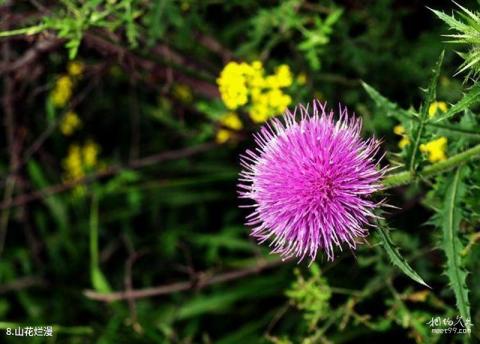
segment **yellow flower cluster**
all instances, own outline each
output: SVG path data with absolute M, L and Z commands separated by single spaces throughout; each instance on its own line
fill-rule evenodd
M 445 102 L 441 101 L 436 101 L 432 103 L 431 103 L 429 107 L 428 112 L 429 118 L 431 118 L 435 117 L 438 112 L 440 111 L 444 113 L 447 112 L 448 108 L 447 104 Z
M 435 117 L 439 111 L 443 112 L 443 113 L 447 112 L 448 108 L 447 104 L 442 101 L 436 101 L 431 103 L 428 110 L 428 114 L 429 118 Z M 410 140 L 406 134 L 405 128 L 400 124 L 395 126 L 393 130 L 395 134 L 402 137 L 398 144 L 399 148 L 402 149 L 410 144 Z M 435 159 L 441 156 L 434 154 L 439 152 L 437 151 L 433 154 L 434 158 L 435 161 L 441 161 Z M 446 137 L 445 141 L 444 145 L 446 145 Z M 440 140 L 432 141 L 433 142 L 439 141 Z M 433 162 L 431 158 L 428 159 Z M 433 147 L 432 145 L 428 147 Z M 440 159 L 443 160 L 445 159 Z
M 63 135 L 68 136 L 72 135 L 74 131 L 81 127 L 82 122 L 78 116 L 75 112 L 69 111 L 62 119 L 59 126 L 60 130 L 61 131 Z
M 282 88 L 290 87 L 293 82 L 293 76 L 288 65 L 282 65 L 278 66 L 273 74 L 269 75 L 265 75 L 265 71 L 263 65 L 260 61 L 255 61 L 250 64 L 243 62 L 244 63 L 231 62 L 226 65 L 222 71 L 217 81 L 222 100 L 228 109 L 234 110 L 248 103 L 250 98 L 250 105 L 249 112 L 251 119 L 255 122 L 260 123 L 265 121 L 269 118 L 283 112 L 292 101 L 291 97 L 283 92 Z
M 84 71 L 84 67 L 83 63 L 76 61 L 71 61 L 67 66 L 68 74 L 60 75 L 56 82 L 51 94 L 51 99 L 53 103 L 56 107 L 64 107 L 69 101 L 73 93 L 73 89 L 76 79 L 80 77 Z
M 405 128 L 400 124 L 396 126 L 395 126 L 393 130 L 396 135 L 402 136 L 401 140 L 399 141 L 398 145 L 400 149 L 403 149 L 410 144 L 410 140 L 406 134 Z
M 65 171 L 64 176 L 65 181 L 75 181 L 80 179 L 84 177 L 88 171 L 93 169 L 97 165 L 97 161 L 99 150 L 99 146 L 95 143 L 91 141 L 88 141 L 82 146 L 75 144 L 70 145 L 67 156 L 63 161 L 63 166 Z
M 243 128 L 243 124 L 238 116 L 235 112 L 228 112 L 220 119 L 219 123 L 222 127 L 217 131 L 216 138 L 216 142 L 220 144 L 224 143 L 232 138 L 234 131 L 237 131 Z
M 68 75 L 61 75 L 56 81 L 54 88 L 52 92 L 51 97 L 53 104 L 57 107 L 64 107 L 68 102 L 71 99 L 73 87 L 73 82 L 72 78 Z
M 420 151 L 426 153 L 429 161 L 433 163 L 441 161 L 446 160 L 447 156 L 446 155 L 447 141 L 447 137 L 441 137 L 431 141 L 425 144 L 420 144 Z

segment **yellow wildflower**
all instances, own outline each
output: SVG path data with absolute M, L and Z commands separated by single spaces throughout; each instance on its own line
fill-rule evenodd
M 429 107 L 428 112 L 429 118 L 433 118 L 437 113 L 439 110 L 444 113 L 447 112 L 448 108 L 447 104 L 445 102 L 441 101 L 440 102 L 434 101 L 436 102 L 431 103 Z
M 268 120 L 270 117 L 269 113 L 267 108 L 261 105 L 252 108 L 250 112 L 250 118 L 256 123 L 262 123 Z
M 67 156 L 63 161 L 64 177 L 65 182 L 74 182 L 84 178 L 89 170 L 97 165 L 97 157 L 99 150 L 98 145 L 91 141 L 87 141 L 83 147 L 77 144 L 70 145 Z M 83 196 L 85 194 L 86 190 L 85 186 L 80 185 L 73 188 L 73 195 L 77 197 Z
M 77 114 L 74 112 L 70 111 L 63 117 L 59 127 L 62 134 L 66 136 L 70 136 L 74 131 L 80 127 L 81 127 L 81 121 Z
M 292 101 L 291 97 L 283 92 L 281 88 L 290 86 L 293 82 L 293 77 L 289 66 L 284 64 L 277 67 L 274 74 L 266 76 L 264 74 L 264 68 L 261 61 L 255 61 L 250 64 L 233 62 L 228 63 L 222 71 L 217 81 L 222 99 L 228 109 L 234 109 L 247 104 L 250 98 L 251 102 L 249 112 L 250 116 L 254 122 L 260 123 L 265 121 L 272 116 L 280 113 L 284 111 Z
M 250 70 L 247 67 L 248 65 L 244 63 L 240 64 L 235 62 L 230 62 L 225 66 L 217 80 L 222 100 L 229 109 L 235 109 L 242 105 L 246 104 L 248 100 L 248 90 L 246 84 L 247 82 L 245 74 Z
M 83 72 L 85 67 L 83 63 L 78 61 L 72 61 L 68 63 L 67 68 L 68 74 L 73 77 L 79 77 Z
M 273 111 L 273 114 L 278 114 L 283 112 L 290 104 L 292 100 L 290 96 L 285 94 L 279 89 L 272 89 L 265 95 L 268 97 L 268 101 L 269 105 Z
M 397 135 L 402 136 L 401 140 L 399 141 L 398 146 L 401 149 L 403 149 L 410 144 L 410 140 L 406 134 L 406 131 L 404 126 L 400 124 L 394 127 L 393 132 Z
M 243 125 L 240 119 L 237 114 L 233 112 L 229 112 L 220 119 L 220 124 L 224 127 L 229 128 L 233 130 L 239 130 L 243 128 Z
M 229 112 L 222 117 L 219 121 L 222 127 L 217 131 L 216 138 L 216 142 L 220 144 L 224 143 L 232 138 L 234 134 L 233 131 L 239 130 L 243 128 L 243 124 L 237 114 L 233 112 Z
M 395 126 L 393 130 L 396 135 L 401 135 L 405 134 L 405 128 L 400 124 L 396 126 Z
M 172 91 L 175 98 L 176 98 L 184 103 L 189 103 L 193 100 L 193 96 L 190 88 L 187 86 L 183 84 L 175 84 Z
M 447 156 L 446 155 L 447 141 L 447 137 L 441 137 L 431 141 L 425 144 L 420 144 L 420 151 L 426 153 L 429 161 L 433 163 L 441 161 L 446 160 Z
M 70 76 L 66 75 L 61 75 L 57 80 L 53 90 L 52 91 L 51 98 L 54 105 L 58 107 L 64 107 L 71 97 L 72 96 L 73 82 Z
M 81 148 L 78 144 L 74 144 L 69 147 L 67 156 L 63 162 L 63 166 L 65 170 L 65 174 L 66 180 L 76 180 L 80 179 L 85 175 L 83 170 L 82 161 Z
M 94 167 L 97 163 L 97 156 L 99 152 L 99 146 L 95 143 L 91 141 L 88 141 L 83 147 L 82 152 L 83 156 L 83 160 L 85 167 L 90 168 Z
M 97 159 L 99 151 L 99 146 L 95 143 L 91 141 L 87 141 L 83 146 L 76 144 L 71 144 L 68 150 L 67 157 L 63 161 L 63 167 L 65 171 L 64 175 L 66 181 L 73 181 L 78 180 L 84 177 L 88 171 L 94 167 L 98 164 Z
M 228 130 L 224 129 L 221 129 L 217 131 L 216 138 L 216 142 L 220 144 L 222 144 L 228 141 L 232 136 L 232 132 Z
M 302 72 L 302 73 L 299 74 L 296 79 L 297 84 L 301 86 L 306 84 L 307 80 L 307 78 L 306 74 Z
M 289 66 L 285 64 L 283 64 L 277 67 L 275 75 L 277 79 L 277 83 L 276 87 L 287 87 L 292 85 L 293 81 L 293 76 L 292 74 Z
M 403 136 L 401 140 L 399 141 L 398 146 L 401 149 L 403 149 L 410 144 L 410 140 L 407 136 Z

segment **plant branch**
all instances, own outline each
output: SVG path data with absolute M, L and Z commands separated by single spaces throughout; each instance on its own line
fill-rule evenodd
M 279 265 L 284 262 L 280 259 L 269 261 L 262 261 L 253 266 L 242 269 L 216 275 L 200 274 L 196 279 L 189 281 L 178 282 L 161 286 L 142 289 L 121 291 L 109 293 L 99 293 L 92 290 L 85 290 L 84 295 L 90 299 L 103 302 L 110 302 L 122 300 L 129 300 L 164 295 L 182 291 L 197 289 L 201 289 L 214 284 L 227 282 L 245 277 Z
M 408 184 L 419 178 L 429 178 L 450 170 L 463 163 L 480 157 L 480 145 L 477 145 L 463 152 L 457 154 L 445 160 L 425 167 L 420 171 L 416 173 L 408 171 L 406 171 L 394 174 L 388 175 L 383 179 L 382 183 L 384 187 L 383 190 L 393 188 L 402 185 Z
M 114 165 L 109 167 L 105 170 L 90 175 L 80 179 L 47 187 L 29 194 L 24 194 L 20 195 L 8 202 L 5 201 L 0 204 L 0 210 L 18 206 L 46 197 L 70 190 L 76 186 L 89 184 L 99 179 L 117 174 L 126 169 L 137 169 L 157 164 L 161 162 L 189 157 L 206 151 L 216 146 L 214 143 L 207 143 L 193 147 L 189 147 L 181 149 L 164 152 L 146 157 L 134 160 L 123 166 L 121 165 Z

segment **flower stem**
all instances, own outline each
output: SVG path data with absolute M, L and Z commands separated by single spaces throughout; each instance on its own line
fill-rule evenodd
M 384 186 L 384 190 L 402 185 L 409 184 L 418 178 L 418 177 L 427 178 L 434 176 L 449 170 L 459 165 L 460 163 L 467 162 L 476 158 L 480 157 L 480 144 L 479 144 L 463 152 L 457 154 L 443 161 L 424 167 L 421 171 L 414 173 L 407 171 L 394 174 L 388 175 L 383 179 L 382 183 Z

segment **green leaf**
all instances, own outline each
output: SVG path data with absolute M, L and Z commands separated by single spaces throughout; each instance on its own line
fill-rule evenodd
M 57 224 L 62 233 L 64 241 L 68 238 L 69 231 L 68 230 L 69 225 L 68 212 L 65 203 L 59 195 L 49 195 L 51 196 L 42 198 L 42 200 L 45 204 L 49 210 Z M 38 164 L 36 160 L 30 160 L 27 165 L 27 170 L 32 182 L 36 188 L 41 189 L 46 188 L 50 186 L 49 182 L 44 174 L 44 169 Z M 73 245 L 71 248 L 74 249 Z
M 98 205 L 98 198 L 94 195 L 92 200 L 90 216 L 90 273 L 92 285 L 95 290 L 99 292 L 105 292 L 103 293 L 111 292 L 111 288 L 107 280 L 103 274 L 99 266 L 98 241 L 98 228 L 99 224 Z
M 362 81 L 362 85 L 380 111 L 384 111 L 386 116 L 391 117 L 397 118 L 398 120 L 411 118 L 413 116 L 409 112 L 401 108 L 396 104 L 392 102 L 382 95 L 376 90 L 373 87 Z
M 437 17 L 443 21 L 453 29 L 464 32 L 465 31 L 469 31 L 470 27 L 462 22 L 457 20 L 452 16 L 447 15 L 443 12 L 431 9 L 430 9 Z
M 460 166 L 447 184 L 449 186 L 446 193 L 444 203 L 444 209 L 440 214 L 442 217 L 442 228 L 443 234 L 442 247 L 445 252 L 447 258 L 446 273 L 449 279 L 451 287 L 454 292 L 458 309 L 464 321 L 470 318 L 470 307 L 468 297 L 468 288 L 466 282 L 467 273 L 462 265 L 461 252 L 463 248 L 458 235 L 460 222 L 462 217 L 460 206 L 461 200 L 465 193 L 465 185 L 463 181 L 465 167 Z
M 405 258 L 401 255 L 398 249 L 393 242 L 388 232 L 384 227 L 385 223 L 379 223 L 378 232 L 384 248 L 392 263 L 399 268 L 409 277 L 420 284 L 430 288 L 430 287 L 413 269 L 408 263 Z
M 436 89 L 439 76 L 444 57 L 444 52 L 443 50 L 436 64 L 432 70 L 432 76 L 427 92 L 424 102 L 420 110 L 420 120 L 415 129 L 413 133 L 413 144 L 408 151 L 409 161 L 409 171 L 414 172 L 418 166 L 417 161 L 418 151 L 424 130 L 426 122 L 428 121 L 428 110 L 430 105 L 436 98 Z
M 464 96 L 461 100 L 451 107 L 449 109 L 445 114 L 434 120 L 435 122 L 439 122 L 448 119 L 456 114 L 469 108 L 480 100 L 480 84 L 477 84 L 470 89 Z

